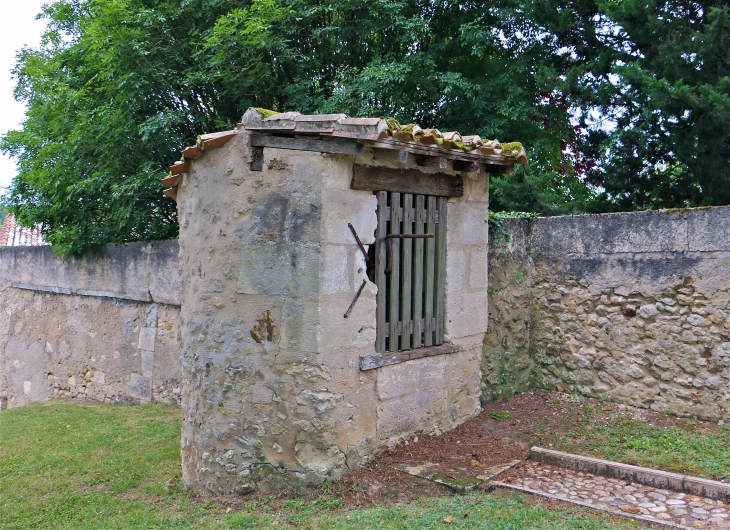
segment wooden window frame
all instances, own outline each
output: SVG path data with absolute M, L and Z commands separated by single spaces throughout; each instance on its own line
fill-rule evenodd
M 445 324 L 447 220 L 448 196 L 463 196 L 463 182 L 460 175 L 448 175 L 437 173 L 425 173 L 410 169 L 372 168 L 365 166 L 356 166 L 351 187 L 355 189 L 376 189 L 378 222 L 373 256 L 375 260 L 374 281 L 379 286 L 376 303 L 376 351 L 374 355 L 361 356 L 360 370 L 368 370 L 420 358 L 458 352 L 460 348 L 444 341 Z

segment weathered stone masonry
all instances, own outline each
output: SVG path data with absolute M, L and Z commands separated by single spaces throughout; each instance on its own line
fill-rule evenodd
M 370 149 L 360 156 L 266 148 L 261 171 L 252 171 L 248 132 L 242 130 L 226 145 L 203 153 L 183 177 L 177 194 L 180 223 L 180 265 L 184 280 L 182 297 L 183 369 L 183 477 L 187 485 L 202 491 L 244 493 L 294 483 L 319 483 L 362 465 L 379 447 L 415 432 L 448 430 L 479 412 L 479 362 L 487 319 L 487 180 L 485 174 L 466 177 L 464 196 L 448 201 L 446 339 L 462 348 L 458 353 L 429 357 L 361 372 L 360 356 L 374 354 L 376 319 L 376 286 L 369 281 L 348 319 L 342 318 L 365 277 L 365 261 L 347 225 L 352 222 L 367 247 L 374 242 L 377 204 L 373 192 L 350 190 L 354 162 L 396 168 L 404 165 L 375 160 Z
M 505 221 L 509 242 L 501 238 L 492 242 L 490 260 L 490 330 L 486 338 L 483 361 L 483 398 L 488 400 L 533 386 L 580 392 L 659 411 L 690 415 L 713 420 L 730 420 L 730 280 L 730 207 L 706 209 L 646 212 Z
M 181 383 L 179 317 L 180 280 L 177 261 L 177 241 L 104 246 L 97 254 L 66 262 L 56 256 L 50 247 L 19 247 L 0 249 L 0 347 L 0 407 L 4 408 L 24 405 L 55 396 L 138 403 L 153 400 L 179 404 Z

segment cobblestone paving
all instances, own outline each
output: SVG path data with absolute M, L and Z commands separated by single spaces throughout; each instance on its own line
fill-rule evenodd
M 641 515 L 652 518 L 660 522 L 669 522 L 692 528 L 711 528 L 730 529 L 730 504 L 721 501 L 630 483 L 625 481 L 577 472 L 537 462 L 528 462 L 499 480 L 503 482 L 551 494 L 557 498 L 582 502 L 607 511 Z

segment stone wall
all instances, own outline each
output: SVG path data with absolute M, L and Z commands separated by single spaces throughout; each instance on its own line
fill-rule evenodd
M 465 197 L 449 201 L 446 337 L 462 348 L 459 353 L 419 359 L 361 372 L 359 356 L 375 354 L 376 286 L 368 281 L 349 318 L 342 318 L 366 276 L 364 259 L 347 225 L 352 222 L 366 246 L 374 243 L 377 202 L 372 192 L 350 190 L 354 163 L 378 165 L 369 149 L 361 156 L 265 148 L 262 171 L 250 171 L 249 134 L 242 129 L 226 146 L 207 151 L 193 163 L 179 186 L 180 262 L 184 280 L 182 300 L 183 368 L 183 479 L 190 488 L 216 493 L 247 492 L 291 484 L 319 483 L 361 466 L 381 446 L 414 433 L 449 430 L 479 412 L 479 364 L 487 314 L 486 256 L 487 180 L 484 174 L 465 179 Z M 410 167 L 417 168 L 411 154 Z
M 730 230 L 730 207 L 705 209 L 645 212 L 505 221 L 509 241 L 492 240 L 490 263 L 490 331 L 484 344 L 482 398 L 489 400 L 531 386 L 580 392 L 658 411 L 726 421 L 730 418 L 730 318 Z
M 103 246 L 96 254 L 66 261 L 57 257 L 50 247 L 16 247 L 0 249 L 0 339 L 0 408 L 15 407 L 56 396 L 107 401 L 146 402 L 153 400 L 179 403 L 181 375 L 180 361 L 179 306 L 181 284 L 177 260 L 178 246 L 176 241 Z

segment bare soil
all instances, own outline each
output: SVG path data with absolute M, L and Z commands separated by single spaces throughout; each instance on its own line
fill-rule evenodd
M 658 427 L 685 426 L 689 421 L 697 431 L 718 432 L 715 424 L 684 419 L 673 416 L 564 393 L 541 390 L 532 390 L 517 395 L 512 398 L 488 404 L 482 413 L 453 430 L 439 435 L 416 435 L 392 448 L 382 447 L 380 453 L 369 463 L 359 470 L 348 473 L 332 484 L 318 488 L 295 488 L 274 494 L 257 494 L 246 497 L 227 497 L 222 503 L 236 505 L 263 495 L 275 503 L 291 499 L 327 501 L 338 499 L 345 506 L 364 506 L 385 502 L 407 502 L 416 498 L 449 495 L 454 494 L 445 487 L 401 472 L 397 468 L 403 465 L 433 464 L 432 470 L 456 479 L 461 479 L 482 474 L 485 468 L 519 459 L 527 459 L 531 446 L 553 447 L 557 437 L 575 431 L 587 417 L 587 408 L 593 420 L 613 418 L 620 415 L 641 420 Z M 488 484 L 483 484 L 478 488 L 486 489 Z

